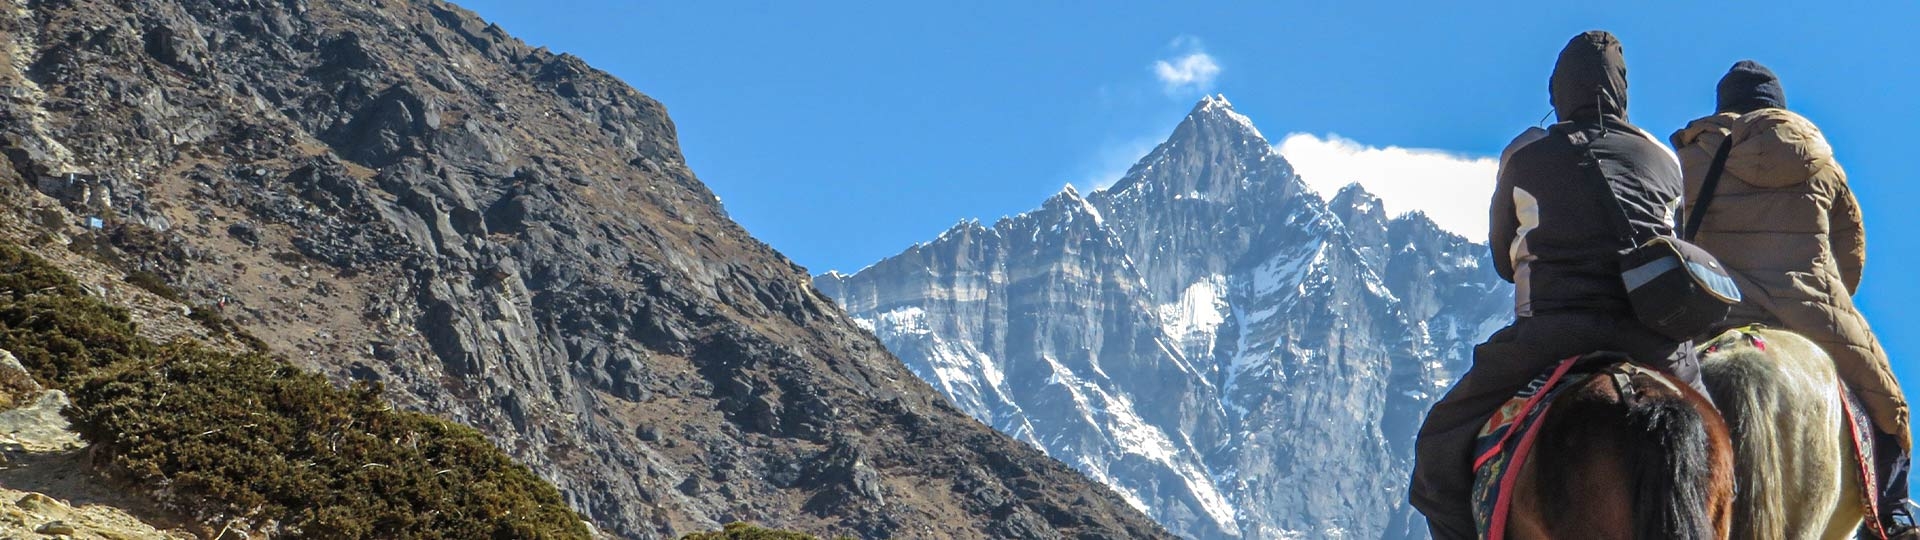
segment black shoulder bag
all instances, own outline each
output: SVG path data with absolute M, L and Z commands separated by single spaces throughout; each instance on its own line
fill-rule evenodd
M 1644 242 L 1635 238 L 1630 216 L 1611 185 L 1600 171 L 1598 158 L 1588 153 L 1594 174 L 1620 214 L 1619 233 L 1628 244 L 1637 246 L 1621 255 L 1621 277 L 1636 317 L 1650 328 L 1670 338 L 1681 341 L 1690 340 L 1712 329 L 1726 318 L 1733 305 L 1741 301 L 1739 289 L 1722 264 L 1711 254 L 1690 242 L 1702 222 L 1732 146 L 1730 138 L 1719 150 L 1702 185 L 1700 200 L 1693 208 L 1681 233 L 1686 239 L 1657 234 Z

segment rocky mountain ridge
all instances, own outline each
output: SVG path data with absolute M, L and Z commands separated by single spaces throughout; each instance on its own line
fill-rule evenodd
M 1353 185 L 1326 201 L 1310 190 L 1247 117 L 1237 113 L 1223 96 L 1201 100 L 1169 136 L 1112 186 L 1084 196 L 1070 185 L 1035 210 L 986 225 L 971 220 L 856 273 L 817 275 L 815 283 L 873 331 L 914 370 L 971 415 L 1103 481 L 1178 534 L 1195 538 L 1418 538 L 1425 528 L 1403 501 L 1414 432 L 1426 408 L 1465 366 L 1472 346 L 1508 319 L 1512 290 L 1489 271 L 1487 248 L 1442 230 L 1420 213 L 1392 217 L 1376 197 Z
M 177 0 L 16 0 L 0 6 L 0 184 L 6 191 L 0 214 L 33 245 L 73 251 L 164 282 L 189 302 L 222 314 L 303 366 L 340 380 L 379 382 L 400 405 L 469 423 L 558 487 L 569 504 L 609 535 L 662 539 L 742 519 L 821 533 L 876 537 L 1151 538 L 1167 534 L 1107 489 L 959 413 L 809 285 L 806 273 L 735 225 L 684 163 L 665 107 L 577 58 L 527 46 L 460 8 L 439 1 Z

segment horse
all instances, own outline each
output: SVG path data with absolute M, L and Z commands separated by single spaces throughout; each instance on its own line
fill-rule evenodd
M 1654 370 L 1623 361 L 1609 361 L 1590 376 L 1568 382 L 1573 386 L 1550 394 L 1528 459 L 1522 463 L 1513 490 L 1513 505 L 1506 522 L 1506 538 L 1562 540 L 1575 539 L 1641 539 L 1726 540 L 1733 520 L 1734 486 L 1734 454 L 1727 427 L 1710 402 L 1696 390 Z
M 1735 538 L 1763 540 L 1850 539 L 1864 519 L 1862 468 L 1843 410 L 1845 394 L 1832 360 L 1818 345 L 1792 332 L 1751 327 L 1729 330 L 1703 345 L 1702 376 L 1708 391 L 1730 427 L 1733 437 L 1738 491 L 1733 529 Z

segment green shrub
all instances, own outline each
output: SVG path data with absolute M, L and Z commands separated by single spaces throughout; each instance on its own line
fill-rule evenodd
M 15 246 L 0 244 L 0 294 L 10 295 L 16 300 L 26 295 L 36 293 L 63 296 L 84 296 L 85 292 L 80 285 L 64 272 L 46 263 L 39 258 Z
M 680 540 L 822 540 L 817 537 L 802 533 L 787 531 L 767 529 L 744 523 L 737 522 L 725 526 L 722 531 L 694 533 L 683 536 Z
M 430 416 L 395 410 L 377 386 L 357 385 L 345 390 L 262 353 L 230 354 L 189 342 L 158 345 L 138 338 L 127 312 L 91 298 L 68 276 L 15 246 L 0 244 L 0 347 L 12 351 L 43 385 L 68 390 L 74 404 L 66 411 L 76 430 L 99 450 L 111 469 L 203 519 L 242 517 L 258 523 L 277 522 L 289 538 L 547 539 L 590 537 L 585 525 L 562 501 L 557 490 L 492 446 L 476 430 Z
M 154 345 L 138 337 L 126 312 L 88 297 L 51 294 L 31 294 L 23 297 L 9 298 L 0 297 L 0 343 L 0 347 L 13 352 L 20 361 L 43 385 L 53 388 L 69 388 L 100 369 L 117 364 L 135 363 L 152 354 Z
M 219 312 L 217 308 L 209 306 L 195 306 L 189 309 L 188 318 L 198 323 L 214 337 L 230 337 L 254 351 L 261 352 L 270 352 L 270 347 L 262 340 L 247 332 L 237 324 L 228 319 Z
M 183 301 L 181 296 L 178 292 L 165 282 L 164 278 L 152 272 L 143 270 L 138 270 L 128 274 L 124 279 L 126 282 L 163 298 L 177 302 Z

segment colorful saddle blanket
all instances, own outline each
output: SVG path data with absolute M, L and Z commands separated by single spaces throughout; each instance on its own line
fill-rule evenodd
M 1853 446 L 1857 463 L 1860 467 L 1859 477 L 1863 487 L 1861 491 L 1861 503 L 1866 516 L 1879 516 L 1878 480 L 1874 465 L 1874 453 L 1875 447 L 1871 438 L 1874 428 L 1871 418 L 1865 413 L 1856 395 L 1843 385 L 1841 389 L 1846 399 L 1841 400 Z M 1863 525 L 1864 538 L 1883 539 L 1888 538 L 1887 532 L 1882 527 L 1878 519 L 1865 519 Z
M 1481 538 L 1491 540 L 1504 540 L 1507 516 L 1511 507 L 1513 486 L 1530 452 L 1549 403 L 1561 391 L 1585 380 L 1591 373 L 1573 373 L 1572 369 L 1583 357 L 1565 359 L 1553 369 L 1542 374 L 1498 409 L 1476 437 L 1474 468 L 1475 478 L 1473 497 L 1476 525 Z

